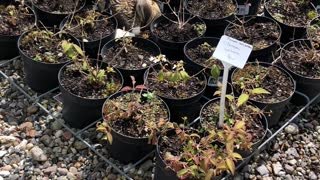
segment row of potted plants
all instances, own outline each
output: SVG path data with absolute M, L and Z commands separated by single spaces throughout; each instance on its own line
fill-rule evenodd
M 237 69 L 231 75 L 224 126 L 217 125 L 219 105 L 219 99 L 213 99 L 203 106 L 201 110 L 190 113 L 202 120 L 190 128 L 186 122 L 194 119 L 186 116 L 190 107 L 199 101 L 205 90 L 212 94 L 219 89 L 218 81 L 222 67 L 218 60 L 210 58 L 220 38 L 202 37 L 210 28 L 207 22 L 191 14 L 185 14 L 180 2 L 178 12 L 172 11 L 171 15 L 164 14 L 151 23 L 150 28 L 153 41 L 136 37 L 125 37 L 114 39 L 117 20 L 110 14 L 95 10 L 96 6 L 87 7 L 63 20 L 59 30 L 54 28 L 30 29 L 33 24 L 24 23 L 18 34 L 26 31 L 19 39 L 17 44 L 24 63 L 27 84 L 36 91 L 45 92 L 59 85 L 63 98 L 63 117 L 70 126 L 77 128 L 82 128 L 94 122 L 102 116 L 103 120 L 97 124 L 97 130 L 105 135 L 103 139 L 108 141 L 107 146 L 112 156 L 124 162 L 135 161 L 154 149 L 157 144 L 157 163 L 155 177 L 159 179 L 170 178 L 211 179 L 220 175 L 227 171 L 234 173 L 236 161 L 243 158 L 262 141 L 268 127 L 276 125 L 285 106 L 289 101 L 296 89 L 295 79 L 300 90 L 307 93 L 311 97 L 319 92 L 318 23 L 315 19 L 307 32 L 310 39 L 292 41 L 282 48 L 280 56 L 282 67 L 270 63 L 283 34 L 283 27 L 271 18 L 252 16 L 239 18 L 226 24 L 223 33 L 253 45 L 254 49 L 250 57 L 251 62 L 257 59 L 268 63 L 256 62 L 248 63 L 243 70 Z M 25 12 L 18 5 L 18 12 L 12 11 L 10 5 L 0 12 L 5 12 L 9 23 L 18 18 L 17 14 Z M 208 6 L 207 9 L 224 7 L 222 1 L 209 1 L 220 6 Z M 217 87 L 209 88 L 210 82 L 206 79 L 213 79 Z M 203 3 L 194 1 L 194 8 L 200 8 Z M 185 9 L 190 10 L 192 4 L 188 3 Z M 173 59 L 167 60 L 160 52 Z M 101 47 L 101 61 L 98 54 Z M 178 125 L 173 122 L 182 123 L 185 125 Z M 237 6 L 230 5 L 230 10 Z M 293 4 L 298 7 L 303 4 Z M 215 95 L 220 95 L 218 90 Z M 35 19 L 36 15 L 30 15 Z M 184 57 L 185 61 L 179 61 Z

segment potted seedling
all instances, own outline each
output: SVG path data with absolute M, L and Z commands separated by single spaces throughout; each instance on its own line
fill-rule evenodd
M 190 65 L 186 64 L 182 61 L 174 62 L 166 62 L 160 61 L 160 63 L 153 65 L 149 69 L 146 73 L 145 79 L 146 86 L 151 90 L 156 92 L 156 94 L 163 98 L 166 103 L 168 104 L 171 111 L 171 119 L 174 121 L 180 121 L 182 117 L 186 116 L 189 117 L 198 114 L 193 112 L 198 110 L 192 107 L 192 105 L 198 102 L 204 92 L 207 83 L 206 78 L 202 71 L 199 72 L 194 70 Z
M 63 53 L 62 41 L 67 40 L 74 43 L 79 45 L 79 42 L 73 37 L 67 34 L 59 32 L 55 33 L 52 31 L 46 30 L 34 29 L 29 31 L 28 31 L 21 35 L 18 41 L 18 45 L 19 51 L 21 58 L 24 62 L 24 70 L 26 81 L 29 87 L 35 91 L 42 93 L 50 90 L 58 86 L 58 73 L 61 67 L 71 60 Z
M 187 0 L 186 3 L 186 8 L 190 13 L 199 17 L 204 20 L 207 26 L 207 33 L 206 35 L 220 38 L 223 34 L 226 27 L 229 23 L 231 21 L 233 21 L 237 12 L 237 5 L 236 1 L 230 0 Z
M 22 33 L 31 29 L 36 25 L 37 18 L 33 10 L 28 6 L 22 2 L 20 3 L 13 0 L 2 0 L 0 3 L 0 60 L 13 58 L 19 54 L 18 52 L 17 43 L 19 37 Z
M 83 44 L 86 54 L 93 58 L 96 58 L 102 46 L 111 40 L 114 39 L 117 27 L 118 26 L 117 21 L 114 17 L 109 14 L 105 12 L 100 12 L 96 6 L 87 6 L 80 11 L 73 15 L 67 17 L 62 21 L 60 25 L 60 29 L 64 30 L 74 36 Z
M 311 0 L 301 0 L 303 1 L 297 0 L 265 0 L 264 9 L 264 14 L 269 17 L 270 17 L 280 24 L 282 31 L 281 42 L 286 43 L 295 39 L 301 38 L 306 32 L 306 28 L 309 21 L 317 17 L 317 11 L 315 7 L 320 4 L 318 2 Z
M 64 53 L 73 61 L 62 67 L 58 74 L 59 83 L 59 87 L 62 94 L 63 106 L 62 114 L 66 122 L 71 126 L 77 128 L 82 128 L 96 121 L 101 115 L 101 109 L 104 102 L 109 96 L 122 88 L 123 80 L 121 73 L 116 69 L 98 60 L 89 59 L 84 53 L 80 47 L 72 43 L 63 40 L 62 45 Z
M 318 16 L 317 18 L 316 18 L 311 21 L 310 22 L 307 28 L 307 37 L 313 44 L 313 42 L 320 43 L 320 21 Z
M 75 12 L 80 10 L 85 4 L 85 0 L 72 0 L 68 1 L 60 0 L 32 0 L 32 6 L 39 18 L 39 20 L 43 25 L 52 27 L 55 26 L 59 26 L 60 22 L 67 16 L 74 13 Z
M 152 22 L 150 27 L 152 35 L 155 41 L 161 49 L 162 53 L 166 55 L 169 59 L 172 58 L 178 59 L 183 58 L 182 53 L 183 55 L 183 46 L 190 40 L 194 38 L 199 37 L 204 35 L 206 31 L 206 26 L 204 22 L 200 19 L 194 15 L 189 14 L 185 12 L 183 5 L 183 1 L 181 1 L 179 10 L 177 12 L 172 10 L 171 14 L 163 14 Z
M 283 69 L 275 65 L 267 63 L 262 63 L 259 62 L 255 63 L 249 63 L 242 69 L 237 69 L 232 73 L 231 80 L 236 93 L 250 95 L 250 100 L 261 109 L 268 113 L 267 117 L 268 123 L 270 127 L 277 125 L 280 117 L 285 107 L 289 102 L 295 92 L 296 86 L 294 81 L 290 74 Z
M 242 159 L 241 155 L 234 151 L 238 145 L 247 148 L 251 147 L 251 140 L 252 135 L 246 131 L 246 122 L 242 120 L 237 120 L 231 125 L 226 125 L 222 128 L 218 129 L 217 128 L 207 129 L 205 131 L 182 126 L 176 126 L 175 130 L 168 131 L 166 135 L 160 137 L 157 145 L 155 174 L 154 178 L 155 180 L 166 179 L 172 180 L 185 179 L 203 179 L 208 180 L 215 179 L 219 179 L 227 172 L 235 173 L 235 164 L 237 161 Z
M 259 16 L 243 16 L 245 17 L 238 18 L 233 22 L 228 25 L 225 31 L 225 35 L 229 36 L 249 44 L 253 45 L 253 50 L 249 57 L 249 61 L 254 61 L 258 59 L 259 61 L 268 62 L 272 61 L 272 60 L 280 42 L 281 30 L 280 26 L 273 20 L 271 18 Z
M 133 77 L 133 88 L 118 92 L 108 98 L 105 102 L 102 109 L 103 121 L 97 123 L 97 130 L 103 134 L 102 140 L 107 140 L 107 146 L 112 157 L 122 162 L 128 163 L 129 162 L 134 162 L 142 158 L 153 150 L 157 141 L 157 137 L 162 131 L 166 131 L 167 128 L 172 128 L 172 124 L 169 122 L 170 114 L 169 110 L 165 102 L 155 95 L 155 93 L 135 88 L 135 81 Z
M 118 68 L 122 74 L 124 78 L 124 85 L 130 85 L 131 80 L 130 76 L 134 76 L 138 84 L 143 84 L 143 76 L 146 70 L 157 61 L 154 57 L 160 55 L 160 50 L 158 46 L 153 42 L 147 39 L 140 38 L 136 37 L 121 37 L 123 38 L 118 38 L 110 41 L 103 46 L 101 54 L 103 61 L 114 67 Z
M 196 71 L 199 71 L 204 70 L 204 72 L 208 80 L 208 83 L 205 92 L 205 96 L 208 97 L 212 97 L 213 93 L 211 92 L 215 92 L 218 88 L 218 84 L 217 81 L 221 75 L 221 71 L 223 68 L 222 62 L 212 57 L 213 53 L 214 52 L 219 41 L 219 38 L 209 37 L 200 37 L 191 40 L 185 45 L 184 50 L 185 60 L 186 62 L 191 64 Z
M 312 98 L 317 95 L 320 91 L 320 52 L 319 43 L 318 39 L 313 40 L 301 39 L 297 40 L 287 43 L 281 51 L 280 58 L 281 56 L 281 62 L 284 66 L 297 82 L 297 90 L 304 93 L 310 97 L 308 98 Z

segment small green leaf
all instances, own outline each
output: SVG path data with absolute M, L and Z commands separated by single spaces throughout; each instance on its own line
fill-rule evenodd
M 177 172 L 177 176 L 180 177 L 188 173 L 189 170 L 187 169 L 183 169 Z
M 269 94 L 271 93 L 266 90 L 262 88 L 256 88 L 252 90 L 251 93 L 256 95 L 259 94 Z
M 106 132 L 107 138 L 110 144 L 112 144 L 113 140 L 113 138 L 110 132 Z
M 163 70 L 160 70 L 158 74 L 158 79 L 160 82 L 164 80 L 164 75 Z
M 235 166 L 234 161 L 229 158 L 226 159 L 226 163 L 228 167 L 228 168 L 233 175 L 234 175 L 235 171 Z
M 211 76 L 217 81 L 220 75 L 220 71 L 221 71 L 220 67 L 215 64 L 211 67 Z
M 241 94 L 239 98 L 238 99 L 237 105 L 238 107 L 242 105 L 248 101 L 249 99 L 249 95 L 247 94 Z

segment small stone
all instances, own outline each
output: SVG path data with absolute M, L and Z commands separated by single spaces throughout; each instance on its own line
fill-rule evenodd
M 8 177 L 10 174 L 10 172 L 8 171 L 0 171 L 0 176 L 4 177 Z
M 75 141 L 73 145 L 75 149 L 80 150 L 86 149 L 87 147 L 83 142 L 79 141 Z
M 28 130 L 27 133 L 27 137 L 35 137 L 36 133 L 36 130 L 32 129 L 30 130 Z
M 31 151 L 32 158 L 37 161 L 42 161 L 40 162 L 47 161 L 47 157 L 44 153 L 42 149 L 41 149 L 37 146 L 36 146 L 32 148 Z
M 26 146 L 26 149 L 29 150 L 32 148 L 33 148 L 33 144 L 32 143 L 28 143 Z
M 287 162 L 291 165 L 296 165 L 297 161 L 294 159 L 290 160 Z
M 63 132 L 62 130 L 58 130 L 55 134 L 55 137 L 58 138 L 62 136 Z
M 75 175 L 70 172 L 67 173 L 67 177 L 69 180 L 73 180 L 77 179 Z
M 291 155 L 297 158 L 299 157 L 299 155 L 296 149 L 294 148 L 289 148 L 286 152 L 287 155 Z
M 31 122 L 26 122 L 22 123 L 19 127 L 20 130 L 28 130 L 33 129 L 33 123 Z
M 149 169 L 153 167 L 153 163 L 152 160 L 147 160 L 147 161 L 143 163 L 140 167 L 140 169 L 144 171 L 148 171 Z
M 37 112 L 38 111 L 38 107 L 37 107 L 33 105 L 31 107 L 30 105 L 27 109 L 27 113 L 29 114 L 33 114 Z
M 2 171 L 11 171 L 12 170 L 12 166 L 11 165 L 7 165 L 5 166 L 0 168 Z
M 287 173 L 292 174 L 294 171 L 294 167 L 293 167 L 289 165 L 285 164 L 284 168 Z
M 283 168 L 280 162 L 279 162 L 272 164 L 272 168 L 275 175 L 282 175 L 282 172 L 280 171 L 283 171 Z
M 114 174 L 109 174 L 107 177 L 108 180 L 117 180 L 117 176 Z
M 292 135 L 297 134 L 299 133 L 299 128 L 295 123 L 291 123 L 285 128 L 285 132 L 289 134 L 294 134 Z
M 265 165 L 262 165 L 260 166 L 256 169 L 259 173 L 261 176 L 268 175 L 269 173 L 268 169 L 267 168 Z
M 292 175 L 286 175 L 285 178 L 285 180 L 292 180 L 294 179 L 290 176 Z
M 317 176 L 312 170 L 309 174 L 309 179 L 313 180 L 317 180 Z
M 51 124 L 51 128 L 53 131 L 58 130 L 62 128 L 62 125 L 57 121 L 53 121 Z
M 68 131 L 63 132 L 63 136 L 62 134 L 64 140 L 67 141 L 71 139 L 72 135 L 72 133 Z
M 0 158 L 2 158 L 6 153 L 7 155 L 7 151 L 0 151 Z
M 49 144 L 50 144 L 52 140 L 50 136 L 49 135 L 45 135 L 40 138 L 40 143 L 41 141 L 44 145 L 49 146 Z
M 19 175 L 15 174 L 13 174 L 9 176 L 8 179 L 11 180 L 18 180 L 19 179 Z M 0 179 L 1 180 L 1 177 Z
M 56 173 L 57 169 L 57 166 L 55 165 L 52 166 L 47 168 L 42 171 L 46 174 Z
M 73 167 L 70 167 L 69 170 L 70 173 L 74 174 L 74 175 L 78 173 L 77 168 Z
M 66 168 L 58 168 L 57 170 L 60 175 L 67 175 L 68 171 Z

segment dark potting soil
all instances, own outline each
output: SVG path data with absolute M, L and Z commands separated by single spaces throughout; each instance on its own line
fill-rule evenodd
M 148 67 L 154 63 L 154 62 L 149 59 L 154 55 L 152 53 L 147 51 L 142 48 L 144 47 L 138 47 L 133 41 L 133 45 L 127 45 L 125 50 L 123 46 L 116 42 L 114 46 L 107 50 L 105 55 L 103 55 L 103 60 L 112 66 L 123 69 L 130 70 L 134 70 L 143 69 Z M 113 59 L 120 51 L 120 53 L 113 61 Z
M 111 84 L 109 85 L 114 84 L 115 89 L 111 92 L 106 91 L 106 85 L 93 85 L 89 83 L 88 79 L 77 70 L 74 69 L 76 69 L 73 64 L 69 65 L 68 65 L 61 75 L 61 85 L 69 92 L 77 96 L 79 96 L 83 98 L 94 99 L 98 99 L 105 98 L 109 96 L 117 91 L 121 88 L 121 80 L 117 73 L 108 74 L 106 77 L 105 82 Z
M 22 39 L 20 47 L 23 52 L 29 57 L 37 61 L 48 63 L 61 63 L 65 62 L 69 60 L 63 51 L 63 49 L 61 45 L 61 41 L 64 39 L 67 40 L 67 38 L 61 37 L 61 39 L 59 35 L 55 35 L 51 32 L 45 31 L 32 31 L 25 35 Z
M 127 93 L 114 99 L 109 100 L 104 106 L 103 114 L 105 118 L 106 115 L 114 113 L 114 111 L 110 111 L 108 104 L 113 107 L 116 103 L 123 113 L 128 113 L 128 107 L 134 103 L 139 102 L 139 106 L 136 107 L 136 111 L 132 112 L 131 119 L 127 119 L 107 120 L 111 125 L 112 129 L 121 134 L 132 137 L 140 138 L 144 138 L 153 135 L 148 126 L 154 126 L 158 123 L 160 119 L 166 120 L 167 122 L 169 114 L 165 106 L 159 98 L 156 98 L 150 101 L 142 98 L 141 97 L 140 93 Z M 150 122 L 147 125 L 146 122 Z
M 77 10 L 84 4 L 84 0 L 67 0 L 69 1 L 61 0 L 33 0 L 33 3 L 40 9 L 47 12 L 59 14 L 65 14 L 70 13 L 76 10 Z
M 198 77 L 193 76 L 188 80 L 184 82 L 180 82 L 177 86 L 177 84 L 173 85 L 169 82 L 159 82 L 158 80 L 158 76 L 159 78 L 158 72 L 150 72 L 147 79 L 148 83 L 148 88 L 152 91 L 156 91 L 158 95 L 164 97 L 174 99 L 183 99 L 190 98 L 197 95 L 198 94 L 205 88 L 205 82 L 200 80 Z
M 239 69 L 235 72 L 233 76 L 232 83 L 235 88 L 236 92 L 241 92 L 240 86 L 234 82 L 242 82 L 239 80 L 243 78 L 246 89 L 262 88 L 268 91 L 271 94 L 264 94 L 250 95 L 250 99 L 255 101 L 267 103 L 273 103 L 280 102 L 290 97 L 294 92 L 294 87 L 293 83 L 287 75 L 279 69 L 273 66 L 267 67 L 260 65 L 256 65 L 248 64 L 243 69 L 239 70 Z
M 204 50 L 200 45 L 196 47 L 188 49 L 186 53 L 192 60 L 194 62 L 202 66 L 207 68 L 211 68 L 213 65 L 217 65 L 221 68 L 223 68 L 222 62 L 211 57 L 215 49 L 215 47 L 210 48 L 212 49 L 208 49 Z
M 266 6 L 273 18 L 287 25 L 293 26 L 304 27 L 308 24 L 309 20 L 314 19 L 312 18 L 308 18 L 308 13 L 311 11 L 315 11 L 315 10 L 309 3 L 309 1 L 301 1 L 301 3 L 299 3 L 295 0 L 271 0 L 266 2 Z
M 234 38 L 252 45 L 254 50 L 258 50 L 266 48 L 270 46 L 276 42 L 279 39 L 280 35 L 280 31 L 275 23 L 272 22 L 256 23 L 249 20 L 246 22 L 237 23 L 237 25 L 233 25 L 227 30 L 226 35 L 230 36 Z
M 21 35 L 24 32 L 29 30 L 34 26 L 35 20 L 34 14 L 31 13 L 33 12 L 28 10 L 25 6 L 17 7 L 13 5 L 6 6 L 0 5 L 0 35 L 13 36 Z M 10 13 L 11 11 L 13 14 L 12 16 Z
M 239 108 L 238 111 L 239 111 L 245 116 L 246 120 L 246 131 L 252 135 L 252 142 L 253 144 L 257 142 L 264 136 L 265 132 L 265 131 L 261 122 L 258 116 L 251 115 L 255 113 L 251 110 L 253 109 L 247 108 L 252 105 L 247 105 Z M 204 108 L 201 115 L 202 119 L 202 123 L 204 127 L 214 128 L 215 130 L 218 126 L 217 125 L 219 118 L 220 101 L 217 101 L 210 104 Z M 229 117 L 233 117 L 233 113 L 229 105 L 228 106 L 228 101 L 226 101 L 227 107 L 226 109 L 225 107 L 225 113 L 229 115 Z M 236 120 L 237 116 L 232 119 Z
M 98 40 L 112 34 L 115 30 L 115 24 L 112 20 L 111 21 L 109 16 L 105 15 L 102 14 L 93 10 L 87 10 L 76 14 L 73 19 L 71 23 L 67 22 L 68 24 L 66 27 L 67 32 L 68 32 L 79 39 L 85 42 Z M 89 24 L 83 25 L 79 25 L 80 21 L 86 21 L 84 20 L 93 14 L 93 13 L 97 13 L 97 16 L 95 17 L 95 21 L 93 25 Z
M 305 44 L 302 41 L 301 45 L 292 46 L 287 50 L 283 52 L 282 62 L 286 65 L 287 68 L 296 73 L 302 76 L 311 78 L 316 79 L 320 79 L 320 49 L 314 49 L 310 48 Z
M 188 0 L 188 9 L 192 14 L 197 15 L 202 18 L 209 19 L 219 19 L 224 18 L 233 14 L 236 14 L 237 8 L 234 3 L 230 0 Z
M 199 36 L 191 23 L 187 23 L 181 28 L 179 28 L 179 25 L 175 23 L 169 22 L 163 21 L 165 22 L 160 22 L 156 28 L 154 29 L 153 33 L 160 38 L 167 41 L 176 42 L 185 42 L 190 40 Z M 201 23 L 196 23 L 199 24 Z

